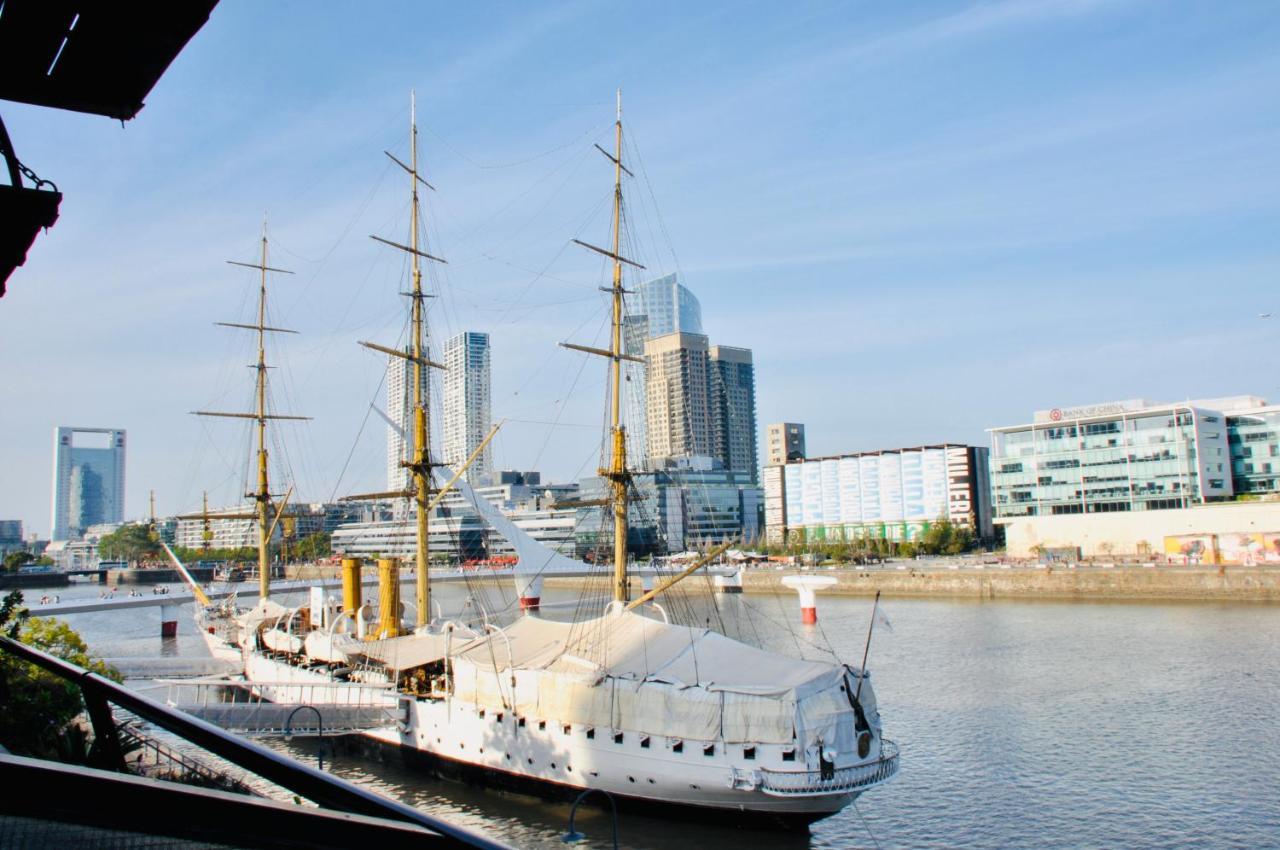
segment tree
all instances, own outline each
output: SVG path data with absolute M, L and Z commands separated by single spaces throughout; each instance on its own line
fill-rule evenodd
M 153 539 L 150 528 L 146 524 L 124 525 L 115 531 L 102 537 L 98 544 L 98 556 L 107 560 L 133 561 L 165 557 L 163 549 L 157 540 Z
M 300 539 L 294 548 L 295 555 L 300 559 L 306 561 L 312 561 L 331 556 L 331 538 L 329 533 L 321 531 Z
M 44 758 L 54 758 L 69 755 L 83 759 L 83 736 L 72 730 L 72 722 L 84 708 L 79 687 L 36 666 L 0 652 L 0 704 L 5 708 L 0 713 L 0 743 L 16 754 Z M 63 622 L 50 618 L 33 618 L 22 604 L 23 596 L 18 590 L 6 595 L 0 607 L 0 633 L 119 682 L 123 679 L 117 671 L 90 655 L 82 637 Z M 69 753 L 69 745 L 78 752 Z
M 4 558 L 3 565 L 4 570 L 12 572 L 18 571 L 21 567 L 29 564 L 36 559 L 32 553 L 25 551 L 16 551 L 10 553 Z

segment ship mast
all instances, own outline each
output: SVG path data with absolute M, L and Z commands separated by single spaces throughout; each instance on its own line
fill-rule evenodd
M 645 267 L 621 256 L 622 173 L 632 174 L 622 163 L 622 116 L 620 88 L 617 92 L 617 108 L 615 126 L 615 153 L 611 155 L 597 144 L 597 149 L 613 163 L 615 177 L 611 250 L 606 250 L 574 239 L 574 243 L 613 259 L 612 287 L 604 291 L 611 293 L 612 307 L 611 346 L 607 350 L 561 342 L 564 347 L 610 358 L 610 455 L 608 465 L 600 468 L 597 473 L 609 482 L 609 495 L 604 501 L 613 514 L 614 565 L 613 599 L 626 604 L 630 597 L 630 585 L 627 570 L 628 490 L 631 477 L 626 462 L 626 430 L 621 421 L 621 362 L 625 360 L 642 363 L 644 359 L 623 353 L 622 331 L 623 307 L 622 264 L 627 264 L 640 269 Z
M 419 173 L 416 116 L 416 95 L 411 91 L 410 164 L 406 165 L 389 152 L 383 152 L 408 174 L 411 188 L 411 244 L 405 245 L 375 236 L 371 239 L 409 253 L 411 260 L 411 291 L 404 294 L 411 298 L 411 339 L 408 351 L 361 341 L 366 348 L 408 361 L 413 379 L 412 410 L 412 443 L 410 459 L 400 464 L 412 474 L 411 486 L 406 490 L 346 497 L 350 499 L 395 497 L 413 499 L 415 504 L 416 544 L 416 626 L 428 625 L 430 612 L 429 555 L 430 473 L 428 406 L 425 377 L 427 368 L 445 368 L 442 364 L 428 360 L 424 303 L 428 296 L 422 289 L 421 259 L 442 263 L 448 262 L 421 250 L 419 240 L 420 206 L 418 184 L 434 189 Z
M 429 515 L 427 508 L 430 468 L 427 416 L 427 400 L 423 391 L 424 365 L 424 317 L 419 244 L 419 212 L 416 111 L 416 93 L 411 93 L 411 161 L 410 180 L 412 201 L 411 206 L 412 316 L 413 425 L 414 441 L 414 453 L 411 467 L 415 496 L 416 528 L 416 625 L 421 627 L 429 621 L 430 589 L 428 571 L 429 541 Z
M 258 474 L 256 491 L 245 494 L 256 502 L 255 512 L 251 515 L 256 521 L 259 570 L 260 600 L 264 602 L 270 597 L 270 576 L 269 539 L 278 515 L 273 517 L 269 484 L 266 430 L 268 420 L 306 420 L 311 417 L 269 414 L 266 408 L 267 366 L 265 354 L 265 336 L 268 332 L 297 333 L 291 330 L 266 326 L 267 273 L 293 274 L 293 272 L 269 266 L 267 228 L 264 220 L 261 241 L 260 262 L 255 264 L 227 260 L 229 264 L 257 269 L 260 273 L 257 321 L 255 325 L 222 322 L 214 323 L 223 326 L 254 330 L 257 336 L 257 352 L 255 394 L 255 411 L 251 413 L 240 413 L 197 411 L 197 415 L 252 419 L 256 421 Z M 227 518 L 239 518 L 243 515 L 227 515 Z

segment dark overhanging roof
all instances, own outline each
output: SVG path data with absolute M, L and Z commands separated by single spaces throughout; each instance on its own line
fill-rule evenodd
M 0 0 L 0 99 L 100 115 L 127 121 L 136 116 L 152 88 L 192 37 L 204 26 L 218 0 L 161 0 L 152 3 L 131 0 Z M 0 298 L 5 294 L 6 282 L 15 268 L 22 265 L 39 231 L 55 224 L 62 196 L 52 181 L 42 180 L 22 163 L 0 119 L 0 174 L 8 174 L 8 186 L 0 183 Z M 24 176 L 35 185 L 24 187 Z
M 218 0 L 162 0 L 158 2 L 107 2 L 88 0 L 0 0 L 0 99 L 102 115 L 123 120 L 132 119 L 142 107 L 145 98 L 173 60 L 206 21 Z

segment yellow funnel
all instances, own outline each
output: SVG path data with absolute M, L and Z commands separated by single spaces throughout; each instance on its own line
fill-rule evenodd
M 379 623 L 378 636 L 384 638 L 397 637 L 400 633 L 400 609 L 399 558 L 388 558 L 378 560 L 379 574 Z

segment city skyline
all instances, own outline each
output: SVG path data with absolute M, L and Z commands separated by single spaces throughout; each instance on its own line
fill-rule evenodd
M 241 392 L 245 355 L 208 325 L 240 304 L 254 277 L 223 262 L 253 260 L 262 212 L 269 213 L 273 256 L 298 273 L 273 292 L 273 323 L 305 332 L 299 348 L 272 353 L 282 394 L 317 420 L 276 429 L 307 499 L 382 488 L 387 450 L 377 421 L 360 431 L 386 364 L 354 347 L 356 338 L 394 339 L 403 326 L 401 258 L 368 243 L 369 232 L 395 240 L 408 187 L 381 152 L 406 153 L 408 89 L 418 89 L 430 245 L 451 263 L 429 270 L 436 341 L 475 326 L 493 338 L 493 417 L 510 419 L 493 444 L 495 468 L 540 468 L 548 479 L 571 480 L 596 467 L 604 369 L 554 345 L 602 327 L 596 260 L 565 246 L 572 237 L 604 245 L 608 215 L 589 215 L 611 188 L 611 167 L 591 146 L 610 143 L 614 88 L 622 85 L 631 178 L 624 185 L 643 279 L 677 273 L 699 293 L 710 337 L 753 349 L 760 420 L 807 423 L 811 455 L 945 441 L 985 444 L 985 429 L 1038 409 L 1141 396 L 1171 400 L 1251 392 L 1275 398 L 1273 293 L 1280 257 L 1272 239 L 1280 176 L 1280 108 L 1269 94 L 1280 80 L 1280 17 L 1268 3 L 1193 6 L 1183 15 L 1153 16 L 1151 2 L 954 2 L 861 9 L 815 3 L 798 12 L 767 6 L 676 15 L 674 7 L 606 9 L 576 2 L 499 14 L 385 5 L 359 17 L 313 14 L 305 6 L 220 6 L 129 123 L 5 103 L 4 120 L 23 161 L 66 193 L 58 225 L 39 238 L 0 304 L 0 356 L 14 365 L 0 422 L 6 437 L 0 515 L 49 535 L 48 431 L 60 421 L 109 421 L 131 431 L 127 501 L 138 518 L 152 488 L 161 514 L 197 510 L 203 489 L 215 504 L 238 504 L 242 458 L 234 428 L 211 429 L 186 414 Z M 603 34 L 621 26 L 632 38 L 606 49 Z

